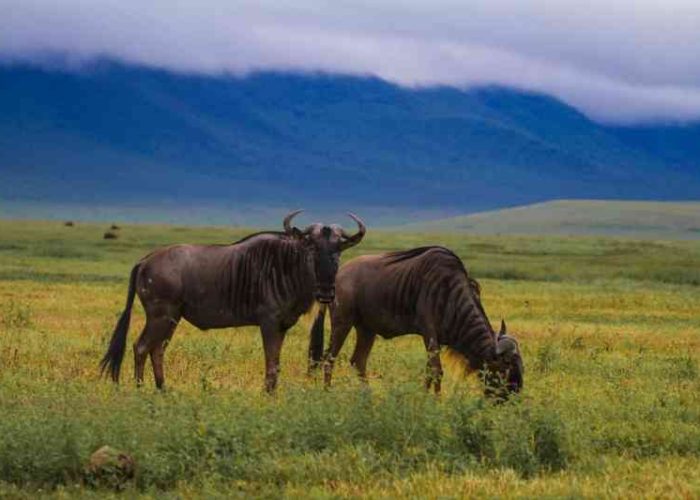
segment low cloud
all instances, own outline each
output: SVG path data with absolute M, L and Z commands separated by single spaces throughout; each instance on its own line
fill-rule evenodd
M 389 1 L 328 3 L 302 0 L 293 3 L 204 0 L 197 2 L 112 0 L 97 2 L 77 1 L 0 0 L 0 58 L 29 60 L 50 53 L 60 53 L 79 61 L 103 56 L 180 71 L 244 74 L 258 70 L 324 71 L 373 75 L 407 86 L 449 85 L 465 88 L 490 83 L 552 94 L 597 120 L 614 123 L 699 120 L 700 112 L 700 2 L 671 0 L 665 2 L 635 1 L 480 1 L 437 0 L 430 2 Z

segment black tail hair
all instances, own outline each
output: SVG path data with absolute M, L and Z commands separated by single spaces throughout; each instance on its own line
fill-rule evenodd
M 324 324 L 326 308 L 326 304 L 320 304 L 316 319 L 313 324 L 310 335 L 309 350 L 309 366 L 310 370 L 319 366 L 321 362 L 323 354 L 324 338 Z
M 119 382 L 120 369 L 123 359 L 126 346 L 126 341 L 134 298 L 135 297 L 136 279 L 140 264 L 137 264 L 132 268 L 127 296 L 126 305 L 116 325 L 107 351 L 100 363 L 101 374 L 108 370 L 113 381 Z

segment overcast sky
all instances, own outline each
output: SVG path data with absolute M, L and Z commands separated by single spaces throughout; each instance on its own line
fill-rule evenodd
M 435 0 L 407 1 L 385 0 L 361 1 L 259 0 L 250 2 L 234 0 L 0 0 L 0 59 L 30 59 L 47 52 L 64 53 L 80 61 L 96 56 L 109 56 L 128 61 L 183 71 L 244 73 L 256 70 L 325 71 L 374 75 L 402 85 L 415 86 L 445 84 L 463 87 L 486 84 L 500 84 L 552 94 L 600 121 L 620 123 L 700 120 L 700 0 Z

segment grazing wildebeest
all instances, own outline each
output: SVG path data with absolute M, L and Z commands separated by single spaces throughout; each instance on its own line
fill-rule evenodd
M 322 303 L 329 303 L 334 299 L 335 289 L 334 283 L 341 251 L 360 243 L 366 231 L 364 224 L 354 214 L 348 214 L 360 227 L 356 234 L 350 235 L 337 225 L 312 224 L 303 230 L 291 226 L 291 220 L 300 210 L 286 216 L 283 223 L 285 232 L 262 232 L 250 235 L 231 245 L 176 245 L 157 250 L 143 258 L 131 271 L 126 307 L 116 326 L 107 352 L 101 362 L 102 371 L 108 370 L 113 380 L 118 381 L 134 296 L 138 294 L 146 313 L 146 323 L 143 331 L 134 345 L 135 375 L 138 384 L 142 383 L 146 357 L 150 355 L 157 387 L 162 388 L 164 383 L 163 366 L 164 351 L 180 319 L 184 318 L 200 329 L 253 325 L 260 325 L 265 355 L 265 386 L 268 392 L 273 391 L 277 383 L 280 352 L 286 331 L 311 307 L 315 299 Z
M 358 257 L 343 265 L 336 277 L 336 300 L 330 304 L 332 332 L 330 344 L 324 358 L 325 384 L 330 385 L 334 361 L 353 325 L 357 334 L 357 343 L 350 361 L 362 378 L 366 379 L 366 363 L 376 335 L 389 339 L 403 334 L 416 333 L 421 335 L 428 353 L 427 372 L 425 383 L 427 391 L 433 385 L 436 393 L 440 393 L 442 372 L 439 352 L 441 346 L 448 346 L 455 353 L 462 356 L 473 370 L 484 370 L 487 394 L 505 396 L 503 385 L 509 392 L 518 392 L 523 384 L 523 365 L 517 341 L 506 334 L 504 321 L 498 336 L 494 331 L 481 304 L 479 284 L 468 275 L 460 259 L 452 252 L 444 247 L 430 246 L 403 251 Z M 312 343 L 322 343 L 325 306 L 322 304 L 312 330 Z

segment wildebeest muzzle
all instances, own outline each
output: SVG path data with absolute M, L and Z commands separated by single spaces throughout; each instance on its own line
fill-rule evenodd
M 323 289 L 318 288 L 315 293 L 315 297 L 317 301 L 324 304 L 328 304 L 332 303 L 335 297 L 335 287 L 331 285 L 331 287 Z

